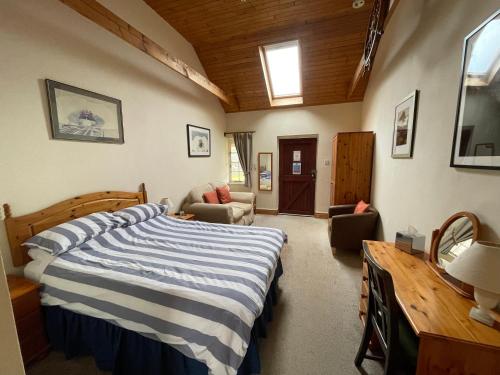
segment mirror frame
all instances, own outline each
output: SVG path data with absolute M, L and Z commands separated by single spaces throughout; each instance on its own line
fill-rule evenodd
M 258 175 L 258 190 L 260 191 L 264 191 L 268 192 L 273 190 L 273 153 L 271 152 L 259 152 L 258 155 L 258 167 L 257 171 Z M 270 160 L 271 158 L 270 164 L 271 180 L 270 189 L 261 189 L 260 184 L 260 177 L 261 155 L 270 155 Z
M 431 248 L 428 263 L 432 270 L 436 272 L 438 276 L 442 278 L 449 286 L 460 294 L 468 298 L 473 299 L 473 286 L 456 279 L 449 275 L 439 263 L 438 254 L 438 247 L 441 239 L 448 228 L 451 224 L 460 218 L 466 217 L 472 222 L 473 230 L 473 242 L 478 241 L 479 234 L 480 222 L 476 215 L 470 212 L 463 211 L 454 214 L 445 221 L 440 228 L 433 231 L 432 234 Z

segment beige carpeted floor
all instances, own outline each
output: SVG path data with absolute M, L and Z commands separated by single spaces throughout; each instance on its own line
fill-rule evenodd
M 259 341 L 262 361 L 262 375 L 340 375 L 359 374 L 353 362 L 361 337 L 361 325 L 358 318 L 358 305 L 362 263 L 360 254 L 338 250 L 336 256 L 332 256 L 328 241 L 326 220 L 306 217 L 280 215 L 276 216 L 257 215 L 255 225 L 281 228 L 288 233 L 289 242 L 282 255 L 284 275 L 280 280 L 281 293 L 279 302 L 275 309 L 275 319 L 269 324 L 268 338 Z M 27 375 L 50 375 L 54 374 L 81 375 L 108 374 L 97 370 L 92 359 L 88 357 L 66 361 L 61 353 L 53 352 L 46 358 L 27 369 Z M 381 366 L 376 362 L 365 360 L 363 368 L 367 374 L 383 374 Z

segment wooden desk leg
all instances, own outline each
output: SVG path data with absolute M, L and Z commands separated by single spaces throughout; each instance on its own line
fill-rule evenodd
M 420 339 L 417 369 L 416 375 L 447 375 L 451 374 L 470 375 L 482 374 L 483 375 L 498 375 L 500 367 L 500 357 L 497 350 L 493 348 L 481 345 L 476 345 L 441 337 L 426 335 L 422 335 Z

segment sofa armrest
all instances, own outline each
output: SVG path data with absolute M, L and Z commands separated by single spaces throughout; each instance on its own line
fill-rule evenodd
M 195 220 L 218 223 L 229 224 L 233 224 L 233 214 L 232 207 L 225 205 L 219 204 L 197 203 L 193 203 L 193 204 L 186 206 L 184 210 L 187 213 L 191 213 L 195 215 Z
M 356 206 L 355 204 L 347 204 L 343 205 L 340 205 L 330 206 L 328 211 L 329 217 L 340 215 L 351 214 L 353 214 Z
M 252 204 L 253 205 L 255 201 L 255 194 L 252 192 L 230 192 L 231 200 L 236 202 Z

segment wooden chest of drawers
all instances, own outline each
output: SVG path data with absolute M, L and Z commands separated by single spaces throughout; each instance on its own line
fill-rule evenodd
M 31 363 L 33 361 L 46 355 L 49 347 L 45 332 L 38 290 L 38 284 L 22 277 L 12 275 L 8 275 L 7 277 L 12 305 L 23 359 L 25 364 Z

